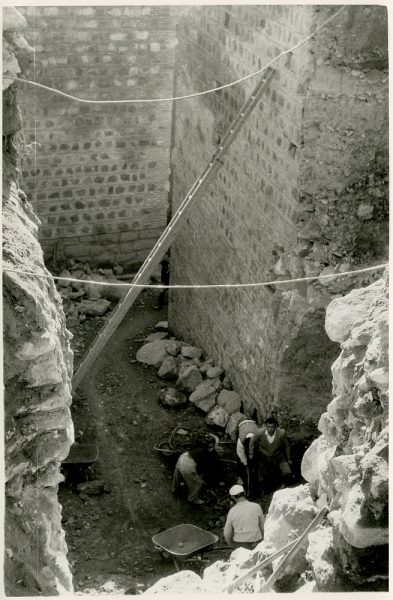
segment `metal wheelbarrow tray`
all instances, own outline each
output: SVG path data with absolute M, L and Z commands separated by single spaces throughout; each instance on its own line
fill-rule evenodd
M 176 568 L 178 568 L 176 559 L 181 561 L 203 550 L 207 550 L 218 541 L 218 536 L 191 524 L 180 524 L 159 533 L 152 537 L 153 544 L 159 549 L 164 551 L 171 556 L 174 561 Z
M 62 462 L 63 465 L 91 465 L 98 457 L 98 447 L 94 444 L 84 444 L 74 443 L 70 448 L 69 454 L 67 456 Z
M 91 465 L 98 459 L 98 447 L 94 444 L 86 444 L 74 443 L 71 447 L 68 455 L 62 462 L 65 480 L 68 481 L 87 481 L 89 478 L 89 473 Z

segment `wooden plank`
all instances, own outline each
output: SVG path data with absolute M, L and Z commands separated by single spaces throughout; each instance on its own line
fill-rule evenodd
M 288 563 L 292 558 L 298 551 L 306 540 L 308 535 L 312 530 L 316 528 L 319 523 L 324 519 L 328 512 L 327 507 L 323 507 L 318 514 L 306 529 L 293 546 L 285 556 L 276 569 L 269 578 L 262 586 L 259 592 L 268 592 L 281 574 L 282 574 Z
M 299 539 L 297 538 L 275 552 L 256 565 L 247 572 L 233 581 L 232 583 L 223 588 L 223 592 L 231 593 L 238 587 L 252 576 L 262 569 L 266 567 L 271 564 L 274 560 L 278 558 L 283 554 L 291 549 L 297 541 Z
M 225 134 L 211 159 L 201 174 L 197 179 L 175 213 L 173 217 L 137 273 L 128 291 L 118 304 L 113 313 L 84 356 L 72 380 L 73 390 L 78 387 L 93 363 L 121 322 L 143 289 L 143 284 L 147 284 L 150 277 L 171 245 L 187 215 L 187 209 L 190 204 L 194 205 L 206 189 L 209 183 L 222 164 L 222 160 L 245 122 L 258 102 L 265 86 L 274 75 L 274 69 L 269 69 L 267 73 L 258 83 L 250 96 L 243 105 Z M 134 287 L 141 284 L 142 287 Z

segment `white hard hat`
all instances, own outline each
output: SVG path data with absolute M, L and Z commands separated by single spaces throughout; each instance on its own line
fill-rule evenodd
M 245 493 L 245 491 L 242 485 L 236 484 L 230 488 L 229 493 L 230 496 L 237 496 Z

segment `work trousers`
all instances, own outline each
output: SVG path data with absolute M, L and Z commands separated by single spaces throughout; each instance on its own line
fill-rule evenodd
M 193 502 L 197 497 L 204 483 L 203 480 L 197 472 L 195 462 L 189 454 L 185 451 L 179 458 L 176 465 L 173 480 L 173 492 L 177 489 L 179 477 L 179 473 L 184 480 L 187 487 L 187 495 L 188 501 Z
M 270 488 L 277 489 L 292 472 L 288 463 L 285 459 L 280 457 L 276 458 L 277 457 L 272 458 L 259 454 L 257 457 L 257 477 L 259 484 L 266 492 L 270 490 Z

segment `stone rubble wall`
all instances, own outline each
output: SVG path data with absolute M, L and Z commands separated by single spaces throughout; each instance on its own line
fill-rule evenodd
M 387 261 L 388 126 L 386 16 L 385 7 L 348 7 L 308 43 L 275 64 L 276 74 L 264 92 L 262 99 L 224 160 L 222 168 L 204 196 L 192 210 L 171 251 L 171 283 L 243 283 L 331 274 Z M 358 286 L 370 284 L 381 272 L 362 276 L 262 288 L 211 290 L 177 290 L 170 293 L 169 320 L 175 335 L 192 341 L 226 369 L 250 413 L 255 408 L 262 419 L 275 407 L 287 429 L 291 419 L 311 430 L 330 400 L 331 386 L 329 371 L 339 346 L 324 333 L 325 310 L 330 301 Z M 181 16 L 179 29 L 177 93 L 196 91 L 229 82 L 258 69 L 274 56 L 305 37 L 337 9 L 331 6 L 196 7 Z M 179 103 L 176 107 L 173 164 L 173 206 L 177 206 L 213 152 L 220 136 L 256 83 L 257 78 L 221 92 Z
M 39 237 L 47 258 L 58 243 L 66 258 L 77 258 L 95 265 L 107 262 L 131 265 L 141 264 L 166 225 L 169 183 L 169 159 L 172 119 L 172 104 L 168 102 L 146 104 L 90 105 L 76 102 L 44 90 L 25 85 L 21 90 L 21 108 L 23 113 L 26 143 L 38 145 L 25 152 L 23 168 L 24 188 L 42 222 Z M 35 49 L 35 63 L 24 76 L 77 97 L 94 100 L 116 100 L 164 97 L 171 97 L 173 92 L 175 33 L 177 8 L 168 6 L 89 6 L 27 7 L 22 9 L 27 21 L 26 37 Z
M 369 579 L 382 580 L 388 576 L 388 388 L 389 383 L 388 356 L 388 276 L 387 271 L 383 278 L 368 287 L 354 290 L 345 296 L 334 300 L 328 307 L 326 317 L 326 328 L 328 336 L 341 344 L 341 353 L 332 366 L 334 398 L 320 418 L 318 427 L 322 434 L 305 453 L 302 464 L 302 475 L 309 483 L 312 493 L 318 502 L 326 502 L 330 505 L 331 551 L 335 553 L 337 561 L 342 563 L 345 576 L 357 584 Z M 318 554 L 317 544 L 313 553 Z
M 34 595 L 56 595 L 72 591 L 72 578 L 66 557 L 67 549 L 61 523 L 61 508 L 57 499 L 57 487 L 62 478 L 59 470 L 61 460 L 65 458 L 73 441 L 73 426 L 70 413 L 71 395 L 70 389 L 73 357 L 69 342 L 71 337 L 66 329 L 61 299 L 50 279 L 37 278 L 9 271 L 4 273 L 3 288 L 5 457 L 5 483 L 4 580 L 6 593 L 13 596 Z M 4 78 L 3 101 L 3 116 L 5 125 L 3 143 L 3 269 L 13 269 L 49 275 L 44 263 L 42 250 L 37 238 L 39 222 L 19 184 L 18 157 L 15 139 L 21 125 L 16 86 Z M 31 52 L 21 33 L 26 24 L 23 16 L 13 8 L 4 8 L 3 13 L 3 54 L 5 58 L 2 76 L 15 76 L 21 71 Z

